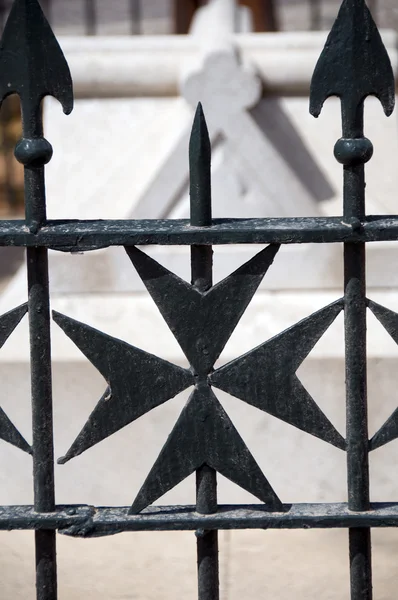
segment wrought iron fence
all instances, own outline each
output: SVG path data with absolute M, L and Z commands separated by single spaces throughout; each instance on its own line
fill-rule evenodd
M 29 313 L 33 438 L 32 447 L 0 409 L 0 438 L 33 455 L 34 506 L 0 506 L 0 530 L 35 530 L 37 600 L 57 600 L 56 531 L 71 536 L 89 537 L 144 530 L 195 530 L 197 537 L 199 599 L 214 600 L 219 597 L 217 531 L 222 529 L 311 528 L 347 528 L 350 542 L 351 599 L 362 600 L 372 598 L 371 553 L 371 528 L 398 526 L 398 503 L 370 503 L 368 453 L 398 437 L 398 408 L 369 442 L 368 438 L 366 384 L 366 315 L 369 308 L 398 344 L 398 314 L 367 299 L 365 277 L 365 243 L 398 240 L 398 216 L 367 216 L 365 210 L 365 163 L 372 157 L 372 144 L 364 135 L 364 99 L 370 94 L 378 97 L 387 115 L 393 112 L 395 94 L 394 79 L 389 58 L 364 0 L 344 0 L 314 74 L 311 89 L 311 114 L 318 116 L 326 99 L 333 94 L 341 97 L 343 136 L 335 145 L 335 158 L 344 166 L 343 216 L 328 218 L 212 219 L 210 170 L 211 150 L 204 116 L 200 104 L 195 117 L 189 149 L 191 220 L 49 221 L 46 216 L 44 165 L 50 161 L 53 148 L 43 136 L 41 101 L 46 94 L 58 99 L 67 115 L 73 108 L 72 80 L 62 52 L 36 0 L 15 0 L 3 36 L 0 51 L 0 99 L 14 93 L 20 95 L 24 132 L 14 151 L 17 160 L 25 166 L 25 221 L 0 221 L 0 245 L 27 247 L 28 303 L 0 317 L 0 345 L 4 344 L 25 314 Z M 61 462 L 65 463 L 191 386 L 191 396 L 146 480 L 130 507 L 55 506 L 51 371 L 50 306 L 47 253 L 49 248 L 61 251 L 90 251 L 111 246 L 123 246 L 187 358 L 189 368 L 179 367 L 56 312 L 52 317 L 108 382 L 107 389 Z M 344 243 L 344 296 L 227 365 L 214 369 L 216 361 L 273 261 L 277 269 L 279 246 L 294 243 Z M 348 471 L 348 504 L 291 504 L 279 498 L 216 397 L 218 388 L 346 452 Z M 347 431 L 344 439 L 295 376 L 299 366 L 342 310 L 345 317 Z M 212 244 L 265 244 L 260 253 L 216 286 L 212 281 Z M 182 245 L 191 248 L 192 284 L 187 283 L 160 265 L 136 245 Z M 217 502 L 217 471 L 260 499 L 256 505 L 220 506 Z M 150 506 L 194 471 L 197 479 L 196 506 Z

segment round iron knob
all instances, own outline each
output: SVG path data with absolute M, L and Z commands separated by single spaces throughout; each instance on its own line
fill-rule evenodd
M 370 160 L 373 154 L 373 146 L 371 142 L 368 138 L 362 137 L 364 138 L 357 138 L 353 139 L 349 138 L 342 138 L 337 141 L 334 148 L 334 156 L 338 162 L 346 166 L 355 166 L 364 164 Z

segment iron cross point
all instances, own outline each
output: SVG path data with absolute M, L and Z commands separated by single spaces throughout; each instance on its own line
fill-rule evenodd
M 126 251 L 148 291 L 191 365 L 194 372 L 200 376 L 207 376 L 212 370 L 215 363 L 233 332 L 278 252 L 280 245 L 271 244 L 225 279 L 205 292 L 201 292 L 135 247 L 125 247 Z
M 398 438 L 398 407 L 372 438 L 369 443 L 369 450 L 374 450 Z M 392 338 L 398 345 L 398 314 L 370 300 L 368 302 L 368 306 L 372 312 Z
M 343 308 L 343 300 L 338 300 L 249 352 L 215 371 L 210 377 L 210 384 L 282 420 L 343 450 L 346 446 L 344 439 L 328 419 L 301 383 L 296 374 L 297 370 L 309 353 Z
M 0 439 L 5 441 L 30 454 L 32 453 L 32 449 L 16 428 L 2 409 L 0 407 Z M 0 317 L 0 348 L 1 348 L 27 312 L 27 304 L 24 304 L 19 307 L 5 314 Z
M 379 99 L 387 116 L 393 112 L 395 100 L 395 92 L 394 77 L 390 60 L 378 30 L 364 0 L 344 0 L 342 4 L 336 20 L 328 37 L 323 51 L 317 63 L 311 84 L 310 99 L 310 113 L 318 118 L 325 100 L 329 97 L 335 95 L 341 98 L 343 112 L 351 119 L 355 118 L 356 112 L 367 96 L 374 95 Z
M 205 380 L 256 290 L 279 248 L 276 244 L 268 247 L 222 282 L 204 294 L 164 268 L 144 253 L 134 248 L 127 248 L 128 253 L 156 302 L 161 302 L 161 311 L 187 356 L 192 358 L 193 372 L 179 367 L 63 315 L 53 311 L 54 320 L 97 369 L 108 383 L 108 389 L 99 401 L 84 427 L 65 456 L 59 459 L 58 463 L 63 464 L 114 433 L 196 383 L 200 379 Z
M 42 99 L 49 94 L 54 97 L 62 104 L 65 114 L 69 114 L 73 108 L 73 89 L 70 71 L 61 49 L 43 13 L 37 0 L 15 0 L 4 30 L 0 45 L 0 102 L 9 95 L 15 93 L 20 96 L 24 119 L 33 119 L 40 107 Z
M 65 456 L 59 459 L 59 464 L 63 464 L 121 429 L 149 411 L 167 401 L 193 384 L 193 377 L 190 371 L 177 366 L 61 314 L 54 312 L 53 317 L 55 321 L 97 369 L 108 383 L 108 388 L 97 404 L 84 427 Z
M 179 367 L 63 315 L 54 312 L 54 319 L 108 382 L 108 388 L 68 452 L 59 462 L 63 464 L 189 387 L 208 383 L 226 391 L 263 410 L 340 448 L 345 448 L 345 442 L 300 383 L 294 373 L 342 308 L 342 301 L 338 301 L 244 356 L 214 372 L 212 366 L 244 311 L 277 251 L 278 246 L 269 246 L 233 274 L 209 291 L 201 293 L 137 249 L 129 247 L 128 252 L 156 303 L 160 303 L 160 310 L 192 363 L 200 373 Z M 285 359 L 289 367 L 284 376 L 281 364 Z M 203 354 L 204 364 L 200 362 Z
M 258 498 L 274 511 L 283 511 L 282 504 L 267 480 L 228 416 L 215 396 L 208 384 L 201 384 L 194 389 L 177 422 L 154 465 L 131 507 L 130 514 L 137 514 L 177 485 L 201 466 L 207 465 Z

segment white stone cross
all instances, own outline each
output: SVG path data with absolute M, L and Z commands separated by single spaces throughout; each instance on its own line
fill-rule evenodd
M 299 216 L 319 214 L 318 204 L 303 184 L 298 174 L 284 158 L 250 113 L 251 109 L 260 102 L 263 94 L 262 81 L 251 66 L 241 63 L 233 39 L 235 32 L 247 28 L 249 21 L 246 10 L 236 6 L 235 0 L 213 0 L 197 12 L 190 33 L 199 43 L 203 51 L 198 64 L 189 61 L 181 75 L 180 88 L 181 96 L 195 109 L 200 100 L 203 105 L 213 146 L 222 144 L 224 159 L 220 164 L 221 174 L 215 169 L 213 175 L 213 184 L 217 189 L 220 178 L 224 179 L 226 167 L 230 173 L 229 180 L 235 179 L 235 194 L 228 199 L 229 212 L 223 216 L 248 216 L 248 205 L 253 216 Z M 172 216 L 187 217 L 188 204 L 186 194 L 181 199 L 181 192 L 188 178 L 186 152 L 190 132 L 188 127 L 183 132 L 161 168 L 130 214 L 134 218 L 170 216 L 170 208 L 178 205 Z M 243 201 L 243 195 L 250 199 L 248 203 Z

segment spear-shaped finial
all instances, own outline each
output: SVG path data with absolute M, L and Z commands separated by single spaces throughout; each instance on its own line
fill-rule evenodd
M 18 161 L 24 165 L 26 226 L 35 234 L 46 222 L 46 207 L 44 166 L 52 157 L 52 145 L 44 138 L 41 104 L 43 98 L 48 95 L 54 96 L 62 105 L 65 113 L 70 113 L 73 107 L 73 93 L 70 71 L 60 48 L 37 0 L 15 0 L 0 43 L 0 104 L 9 94 L 16 93 L 20 96 L 23 127 L 23 137 L 16 146 L 15 155 Z M 54 512 L 55 506 L 53 424 L 48 265 L 47 249 L 42 247 L 27 248 L 28 292 L 28 305 L 30 332 L 30 346 L 33 446 L 34 506 L 36 512 Z M 41 600 L 55 600 L 57 596 L 56 553 L 55 531 L 49 530 L 35 531 L 36 547 L 36 578 L 37 598 Z
M 212 222 L 211 172 L 211 144 L 202 106 L 199 102 L 195 115 L 189 145 L 190 196 L 190 222 L 192 226 L 204 227 L 211 226 Z M 192 284 L 201 291 L 207 291 L 212 285 L 212 258 L 213 252 L 211 246 L 195 246 L 191 246 L 191 260 Z
M 46 222 L 46 208 L 44 178 L 44 165 L 50 161 L 53 153 L 52 146 L 43 136 L 43 123 L 41 107 L 42 99 L 46 96 L 54 96 L 62 105 L 65 113 L 69 114 L 73 108 L 73 91 L 72 80 L 66 60 L 37 0 L 15 0 L 5 27 L 0 46 L 0 103 L 11 94 L 18 94 L 21 101 L 23 136 L 15 148 L 15 155 L 18 161 L 25 166 L 25 200 L 26 222 L 33 234 Z
M 318 117 L 327 98 L 334 95 L 339 96 L 342 103 L 344 135 L 348 137 L 357 137 L 355 128 L 358 108 L 362 105 L 365 98 L 370 95 L 376 96 L 380 101 L 387 116 L 391 114 L 394 108 L 395 96 L 394 76 L 389 58 L 376 25 L 364 0 L 344 0 L 334 25 L 329 35 L 324 49 L 319 59 L 312 79 L 310 97 L 310 111 L 313 116 Z
M 336 95 L 341 97 L 343 137 L 337 141 L 334 150 L 335 157 L 344 167 L 344 221 L 356 231 L 360 230 L 365 219 L 365 163 L 372 157 L 373 149 L 371 141 L 364 137 L 364 99 L 371 94 L 378 97 L 387 116 L 392 113 L 394 106 L 395 90 L 393 73 L 389 58 L 378 31 L 364 0 L 344 0 L 315 70 L 311 85 L 310 111 L 316 118 L 320 113 L 324 102 L 329 96 Z M 365 243 L 344 243 L 344 299 L 347 429 L 346 433 L 347 457 L 348 509 L 355 511 L 365 511 L 370 509 L 368 446 L 367 394 Z M 351 599 L 372 600 L 370 530 L 365 528 L 351 528 L 349 533 L 351 574 Z
M 16 146 L 15 153 L 17 160 L 25 166 L 25 190 L 26 222 L 33 233 L 46 221 L 44 178 L 43 166 L 52 159 L 52 146 L 43 136 L 43 127 L 41 105 L 43 97 L 50 95 L 56 98 L 62 105 L 65 113 L 69 114 L 73 108 L 73 89 L 71 75 L 66 60 L 37 0 L 15 0 L 5 27 L 0 45 L 0 103 L 11 94 L 18 94 L 20 98 L 23 126 L 23 137 Z
M 25 132 L 34 137 L 35 129 L 33 120 L 40 108 L 41 100 L 48 95 L 55 97 L 62 105 L 65 113 L 69 114 L 73 108 L 73 92 L 71 76 L 66 60 L 37 0 L 15 0 L 4 30 L 0 46 L 0 102 L 9 95 L 15 93 L 20 96 L 24 120 Z
M 361 221 L 365 215 L 365 199 L 364 164 L 372 157 L 373 149 L 371 141 L 364 137 L 364 101 L 367 96 L 374 95 L 379 99 L 387 116 L 391 115 L 395 101 L 395 86 L 394 77 L 390 61 L 379 32 L 367 7 L 364 0 L 344 0 L 315 69 L 311 84 L 310 99 L 310 113 L 316 117 L 320 114 L 324 101 L 333 94 L 341 98 L 343 137 L 336 143 L 334 152 L 337 160 L 345 166 L 344 216 Z
M 211 144 L 202 105 L 199 101 L 194 119 L 189 147 L 190 189 L 190 225 L 205 227 L 212 225 L 211 170 Z M 203 531 L 197 538 L 198 582 L 198 598 L 211 598 L 217 600 L 219 587 L 218 540 L 218 531 Z M 202 514 L 211 514 L 217 512 L 217 477 L 215 469 L 207 464 L 203 464 L 196 470 L 196 510 Z M 194 287 L 203 294 L 213 286 L 213 251 L 211 246 L 193 245 L 191 249 L 191 280 Z M 195 391 L 200 394 L 201 384 L 207 388 L 206 375 L 197 379 Z M 198 339 L 196 343 L 203 344 L 202 340 Z

